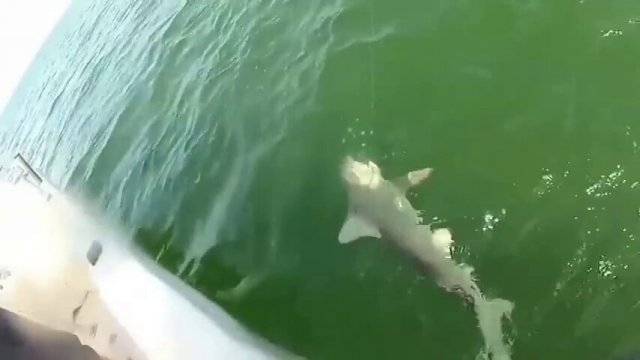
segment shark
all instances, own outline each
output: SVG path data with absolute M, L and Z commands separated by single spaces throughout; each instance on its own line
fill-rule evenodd
M 433 230 L 430 225 L 424 224 L 419 212 L 414 208 L 407 198 L 406 194 L 408 190 L 425 182 L 431 176 L 433 169 L 427 168 L 411 171 L 396 179 L 388 180 L 383 177 L 379 166 L 371 161 L 359 161 L 347 155 L 342 166 L 341 173 L 348 195 L 348 213 L 344 224 L 339 232 L 338 239 L 341 244 L 348 244 L 360 238 L 377 238 L 387 240 L 411 258 L 444 289 L 459 296 L 467 303 L 473 306 L 484 341 L 484 350 L 491 360 L 507 360 L 511 358 L 509 346 L 506 342 L 502 327 L 504 318 L 510 321 L 514 306 L 512 302 L 500 298 L 490 299 L 484 296 L 477 283 L 471 266 L 456 262 L 452 257 L 453 240 L 450 230 L 445 228 Z

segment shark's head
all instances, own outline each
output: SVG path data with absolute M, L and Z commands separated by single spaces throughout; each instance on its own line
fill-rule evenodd
M 342 177 L 349 186 L 360 187 L 364 187 L 374 189 L 378 187 L 383 180 L 380 169 L 373 161 L 362 162 L 355 160 L 350 156 L 347 156 L 342 167 Z

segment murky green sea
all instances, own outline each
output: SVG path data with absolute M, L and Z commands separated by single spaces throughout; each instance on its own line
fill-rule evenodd
M 37 58 L 0 121 L 0 148 L 4 152 L 22 151 L 57 184 L 98 202 L 109 216 L 121 222 L 158 261 L 225 308 L 252 330 L 281 346 L 312 359 L 475 359 L 483 345 L 472 310 L 444 291 L 386 243 L 371 238 L 342 247 L 336 240 L 346 212 L 346 196 L 338 174 L 340 162 L 347 153 L 374 159 L 390 177 L 427 165 L 435 168 L 433 179 L 413 192 L 410 199 L 434 226 L 451 228 L 456 242 L 454 258 L 474 266 L 482 288 L 488 295 L 513 300 L 516 306 L 509 332 L 514 359 L 607 359 L 640 347 L 640 2 L 633 0 L 248 0 L 174 1 L 76 0 Z

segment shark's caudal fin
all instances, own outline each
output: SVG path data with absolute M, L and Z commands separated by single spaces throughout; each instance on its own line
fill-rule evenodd
M 348 243 L 363 237 L 373 237 L 380 238 L 381 236 L 379 229 L 368 221 L 362 217 L 352 213 L 349 213 L 345 222 L 339 234 L 338 238 L 340 243 Z
M 511 316 L 514 306 L 512 302 L 502 299 L 488 299 L 482 298 L 476 300 L 474 305 L 482 335 L 484 339 L 486 350 L 491 356 L 491 360 L 507 360 L 511 359 L 510 350 L 509 346 L 505 341 L 502 326 L 503 317 L 511 321 Z

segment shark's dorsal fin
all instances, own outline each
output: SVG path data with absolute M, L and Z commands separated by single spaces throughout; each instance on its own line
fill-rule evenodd
M 361 216 L 353 213 L 349 213 L 345 222 L 339 234 L 338 238 L 340 243 L 348 243 L 363 237 L 373 237 L 380 238 L 381 236 L 379 229 Z
M 439 250 L 443 253 L 446 258 L 451 258 L 451 249 L 453 242 L 452 236 L 449 230 L 450 229 L 443 228 L 433 231 L 432 238 L 433 245 Z
M 432 168 L 426 168 L 422 169 L 416 170 L 410 172 L 405 175 L 395 179 L 391 182 L 403 193 L 406 193 L 410 188 L 418 185 L 422 183 L 428 179 L 433 170 Z

